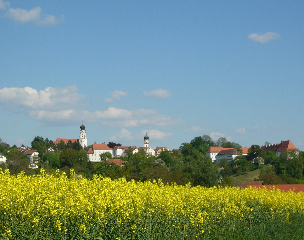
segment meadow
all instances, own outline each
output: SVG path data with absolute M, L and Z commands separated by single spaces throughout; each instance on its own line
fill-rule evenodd
M 54 175 L 46 174 L 42 169 L 39 175 L 27 176 L 22 173 L 15 175 L 11 175 L 8 170 L 0 171 L 0 239 L 245 239 L 303 239 L 304 231 L 302 227 L 304 223 L 304 193 L 284 192 L 275 189 L 271 190 L 250 188 L 242 189 L 231 187 L 214 187 L 210 188 L 187 185 L 164 185 L 161 181 L 143 182 L 127 181 L 123 178 L 116 180 L 95 175 L 92 180 L 76 176 L 73 171 L 70 178 L 58 171 Z

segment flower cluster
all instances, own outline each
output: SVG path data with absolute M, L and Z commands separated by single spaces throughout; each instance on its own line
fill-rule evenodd
M 229 187 L 223 188 L 215 187 L 211 188 L 174 185 L 164 185 L 161 181 L 143 182 L 127 181 L 123 179 L 113 180 L 95 175 L 91 181 L 71 174 L 71 178 L 57 172 L 53 175 L 46 174 L 42 169 L 40 175 L 26 176 L 22 173 L 16 176 L 11 175 L 7 170 L 3 172 L 0 168 L 0 233 L 3 238 L 11 239 L 26 235 L 33 239 L 60 239 L 64 236 L 68 239 L 95 239 L 99 237 L 103 239 L 112 239 L 124 237 L 126 239 L 159 239 L 177 236 L 184 239 L 188 236 L 201 237 L 213 231 L 224 224 L 232 224 L 237 221 L 241 221 L 251 224 L 258 220 L 277 220 L 288 223 L 292 214 L 304 214 L 304 194 L 277 190 L 255 189 L 250 188 L 242 189 Z

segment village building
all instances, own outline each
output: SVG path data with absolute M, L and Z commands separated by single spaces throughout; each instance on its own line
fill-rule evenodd
M 7 159 L 1 152 L 0 155 L 0 163 L 5 163 Z
M 37 150 L 28 150 L 23 153 L 23 154 L 27 156 L 30 160 L 30 163 L 29 168 L 34 169 L 38 168 L 39 156 L 39 154 Z
M 217 162 L 217 160 L 219 160 L 223 158 L 225 158 L 229 161 L 232 161 L 229 159 L 234 159 L 236 156 L 229 154 L 233 152 L 226 151 L 229 150 L 233 150 L 234 148 L 215 147 L 214 147 L 210 147 L 208 151 L 206 153 L 207 156 L 211 158 L 213 162 Z M 240 152 L 237 152 L 241 155 L 239 156 L 247 156 L 249 148 L 240 148 Z M 218 155 L 218 159 L 217 157 Z M 225 152 L 222 152 L 223 151 Z
M 281 156 L 282 153 L 288 151 L 292 151 L 299 152 L 299 151 L 290 140 L 286 140 L 288 141 L 281 141 L 281 143 L 275 144 L 271 144 L 262 146 L 261 149 L 264 151 L 270 151 L 275 152 L 275 153 L 277 157 Z

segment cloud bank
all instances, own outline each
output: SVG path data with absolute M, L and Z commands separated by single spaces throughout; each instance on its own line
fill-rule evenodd
M 280 35 L 274 32 L 268 32 L 264 34 L 255 33 L 249 34 L 248 39 L 262 43 L 266 43 L 272 40 L 276 39 L 280 37 Z
M 103 125 L 118 127 L 129 127 L 152 126 L 162 127 L 167 126 L 177 125 L 181 123 L 181 119 L 174 119 L 169 116 L 160 114 L 157 110 L 149 109 L 125 109 L 113 107 L 109 107 L 108 109 L 92 111 L 85 110 L 80 107 L 80 102 L 87 97 L 83 94 L 78 93 L 76 86 L 69 86 L 65 88 L 56 88 L 48 87 L 43 90 L 38 91 L 30 87 L 20 88 L 6 88 L 0 89 L 0 106 L 6 110 L 16 110 L 32 118 L 40 121 L 46 124 L 50 123 L 71 122 L 78 122 L 81 120 L 88 122 L 99 122 Z M 111 95 L 118 98 L 125 94 L 115 92 Z
M 19 8 L 9 8 L 10 4 L 10 2 L 5 2 L 2 0 L 0 0 L 0 9 L 4 9 L 6 12 L 4 16 L 10 19 L 20 23 L 31 23 L 29 22 L 39 25 L 54 25 L 64 21 L 64 16 L 62 15 L 58 17 L 53 16 L 55 15 L 45 14 L 41 14 L 42 10 L 41 7 L 36 7 L 30 10 L 23 9 Z
M 156 89 L 158 90 L 144 91 L 143 90 L 143 95 L 145 96 L 157 98 L 166 98 L 171 96 L 172 94 L 172 93 L 163 89 Z

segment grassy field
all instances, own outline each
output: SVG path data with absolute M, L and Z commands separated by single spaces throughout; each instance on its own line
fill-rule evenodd
M 258 179 L 260 173 L 260 169 L 256 169 L 256 170 L 245 173 L 242 174 L 237 176 L 233 176 L 233 181 L 253 181 L 254 179 Z

